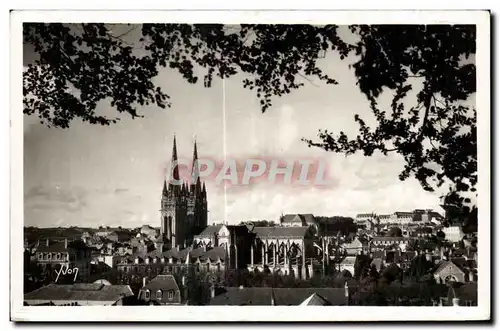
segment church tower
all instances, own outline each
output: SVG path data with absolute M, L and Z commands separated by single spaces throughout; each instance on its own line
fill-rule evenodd
M 207 195 L 205 183 L 200 181 L 199 172 L 199 167 L 196 140 L 194 144 L 193 163 L 191 173 L 191 184 L 186 183 L 181 180 L 177 163 L 178 162 L 176 140 L 174 135 L 169 183 L 165 178 L 163 185 L 161 204 L 161 239 L 165 243 L 165 247 L 173 248 L 178 246 L 183 247 L 192 243 L 193 236 L 202 232 L 207 225 L 208 212 L 207 207 Z
M 186 233 L 186 199 L 182 192 L 182 182 L 179 175 L 176 140 L 174 135 L 170 174 L 170 179 L 168 185 L 165 179 L 164 181 L 161 202 L 161 236 L 167 246 L 171 248 L 184 245 Z
M 196 140 L 194 143 L 193 157 L 191 175 L 191 184 L 189 188 L 188 197 L 187 208 L 188 222 L 191 229 L 191 235 L 200 234 L 207 225 L 206 189 L 204 183 L 202 183 L 199 174 L 200 170 L 199 168 L 197 147 Z

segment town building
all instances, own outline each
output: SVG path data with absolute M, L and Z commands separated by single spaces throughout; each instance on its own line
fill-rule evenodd
M 126 305 L 133 300 L 134 294 L 129 285 L 107 285 L 100 283 L 80 283 L 69 285 L 58 284 L 52 283 L 24 295 L 24 301 L 25 305 L 34 306 L 46 305 L 65 306 L 113 306 Z
M 297 227 L 255 227 L 251 230 L 255 235 L 255 239 L 250 248 L 250 263 L 247 268 L 251 271 L 258 270 L 261 272 L 268 269 L 271 272 L 279 272 L 283 274 L 292 274 L 296 277 L 304 279 L 312 276 L 314 271 L 313 260 L 307 261 L 307 257 L 316 257 L 316 250 L 313 245 L 315 237 L 310 227 Z
M 317 227 L 318 223 L 316 219 L 313 214 L 287 214 L 280 217 L 280 226 L 287 227 L 307 227 L 312 225 Z
M 226 268 L 228 258 L 228 254 L 226 248 L 221 246 L 210 248 L 202 246 L 197 248 L 189 247 L 181 250 L 173 248 L 165 252 L 157 250 L 142 254 L 137 254 L 132 256 L 122 257 L 120 262 L 117 265 L 117 269 L 120 274 L 129 274 L 134 275 L 141 274 L 150 277 L 154 277 L 160 274 L 166 274 L 179 273 L 183 271 L 194 270 L 199 272 L 201 271 L 214 273 L 223 272 Z
M 341 247 L 345 250 L 346 254 L 349 255 L 354 256 L 359 254 L 368 253 L 369 249 L 368 241 L 363 238 L 356 237 L 353 241 L 347 243 L 343 243 Z
M 451 242 L 458 242 L 462 240 L 463 239 L 465 235 L 463 231 L 461 226 L 450 226 L 448 227 L 443 227 L 442 230 L 443 231 L 445 235 L 445 239 Z
M 181 291 L 173 275 L 158 275 L 148 283 L 144 277 L 143 287 L 140 290 L 138 296 L 138 301 L 149 305 L 180 305 L 182 302 L 187 300 L 186 296 L 181 294 Z
M 433 274 L 435 279 L 437 283 L 443 283 L 456 282 L 460 283 L 471 282 L 477 281 L 477 267 L 474 260 L 467 260 L 463 258 L 452 258 L 449 260 L 441 260 Z
M 35 255 L 35 262 L 44 269 L 50 272 L 64 267 L 67 271 L 69 269 L 73 270 L 76 268 L 78 272 L 76 281 L 85 282 L 89 281 L 90 271 L 90 266 L 92 258 L 91 254 L 91 250 L 83 241 L 79 240 L 69 242 L 66 238 L 64 241 L 52 242 L 48 237 L 44 244 L 39 242 Z

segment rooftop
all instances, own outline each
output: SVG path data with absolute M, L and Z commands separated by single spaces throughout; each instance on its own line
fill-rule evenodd
M 177 283 L 173 275 L 158 275 L 149 282 L 145 287 L 146 288 L 153 292 L 160 290 L 164 291 L 169 290 L 179 291 L 179 288 Z
M 134 296 L 131 288 L 127 285 L 106 285 L 98 283 L 78 283 L 76 284 L 69 285 L 57 284 L 50 284 L 24 295 L 24 300 L 36 300 L 59 301 L 117 301 L 122 297 Z
M 348 303 L 344 288 L 280 288 L 258 287 L 250 288 L 226 288 L 225 292 L 211 299 L 210 305 L 227 305 L 240 306 L 244 305 L 263 306 L 269 306 L 274 300 L 274 305 L 285 306 L 302 305 L 308 298 L 310 303 L 316 305 L 322 301 L 324 305 L 332 305 L 336 306 L 347 305 Z

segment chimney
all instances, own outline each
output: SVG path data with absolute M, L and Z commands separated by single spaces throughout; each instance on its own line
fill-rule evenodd
M 69 239 L 65 238 L 65 249 L 69 248 L 68 247 L 68 240 Z
M 147 286 L 146 285 L 147 277 L 143 277 L 143 287 Z
M 453 307 L 454 306 L 459 306 L 460 299 L 459 298 L 455 298 L 455 296 L 452 300 Z
M 49 239 L 49 238 L 46 238 L 46 246 L 49 247 L 49 242 L 50 244 Z
M 349 298 L 349 290 L 348 285 L 346 280 L 344 287 L 345 291 L 345 297 L 348 298 Z
M 184 276 L 182 276 L 182 286 L 186 286 L 186 277 Z

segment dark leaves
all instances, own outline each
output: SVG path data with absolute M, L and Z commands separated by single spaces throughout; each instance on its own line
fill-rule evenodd
M 329 51 L 334 51 L 343 59 L 356 59 L 351 67 L 357 79 L 357 85 L 368 100 L 377 123 L 376 128 L 369 127 L 363 119 L 356 115 L 354 120 L 359 124 L 359 135 L 349 138 L 343 131 L 336 135 L 325 130 L 319 132 L 319 142 L 305 140 L 309 145 L 348 155 L 361 151 L 368 156 L 378 151 L 384 154 L 395 151 L 403 156 L 406 163 L 398 177 L 403 180 L 413 176 L 429 191 L 448 182 L 454 184 L 453 192 L 475 191 L 477 181 L 476 110 L 463 105 L 463 101 L 476 91 L 475 66 L 471 57 L 475 52 L 475 26 L 409 25 L 352 26 L 348 27 L 358 38 L 354 44 L 345 43 L 337 34 L 337 26 L 287 25 L 257 25 L 247 24 L 228 26 L 217 24 L 145 24 L 141 26 L 141 36 L 130 45 L 122 36 L 139 27 L 127 27 L 122 35 L 113 33 L 107 25 L 95 23 L 77 25 L 26 23 L 23 30 L 25 42 L 32 44 L 41 59 L 28 67 L 23 76 L 24 110 L 26 114 L 39 116 L 42 122 L 55 127 L 67 128 L 73 120 L 78 119 L 91 123 L 106 125 L 117 122 L 117 118 L 107 118 L 96 114 L 97 105 L 105 100 L 120 113 L 127 113 L 133 118 L 142 116 L 137 107 L 152 104 L 162 108 L 170 106 L 169 97 L 152 81 L 158 74 L 158 67 L 168 67 L 176 71 L 188 82 L 194 84 L 202 82 L 205 87 L 211 87 L 214 76 L 225 79 L 240 73 L 243 87 L 255 92 L 263 112 L 271 108 L 273 99 L 290 93 L 309 83 L 339 84 L 334 77 L 327 76 L 316 63 Z M 380 109 L 377 102 L 382 92 L 389 90 L 394 94 L 389 109 Z M 416 93 L 416 104 L 408 105 L 408 93 Z

